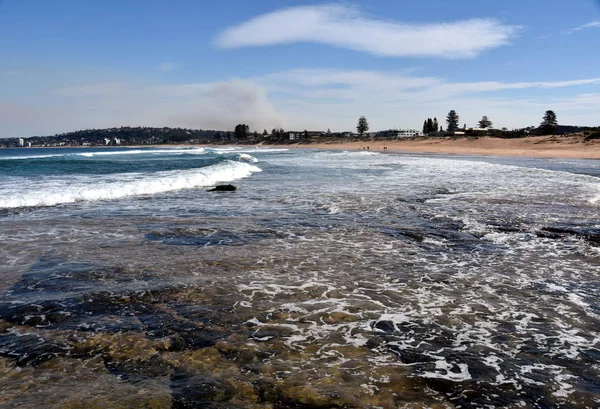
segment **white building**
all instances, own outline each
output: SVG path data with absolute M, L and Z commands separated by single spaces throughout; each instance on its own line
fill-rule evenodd
M 392 130 L 388 130 L 377 132 L 375 135 L 379 137 L 392 138 L 407 138 L 419 136 L 422 134 L 418 131 L 413 129 L 394 129 Z
M 422 133 L 418 131 L 413 129 L 401 129 L 399 130 L 398 131 L 398 137 L 402 138 L 409 137 L 414 137 L 422 135 L 420 134 Z
M 22 138 L 18 138 L 18 146 L 20 147 L 24 147 L 24 139 Z

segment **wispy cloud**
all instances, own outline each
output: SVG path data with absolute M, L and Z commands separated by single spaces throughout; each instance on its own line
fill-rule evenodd
M 571 29 L 566 31 L 569 34 L 579 31 L 592 28 L 600 28 L 600 21 L 592 21 L 594 22 L 587 23 Z
M 287 8 L 262 15 L 223 31 L 215 40 L 216 46 L 228 48 L 309 42 L 321 43 L 382 56 L 395 57 L 418 57 L 471 58 L 488 49 L 507 44 L 519 32 L 519 27 L 504 24 L 494 19 L 472 19 L 446 23 L 438 23 L 416 24 L 379 20 L 366 16 L 356 8 L 342 5 L 323 5 Z
M 510 128 L 537 124 L 546 109 L 556 109 L 562 121 L 573 123 L 593 125 L 597 121 L 595 112 L 599 104 L 597 94 L 582 94 L 576 97 L 577 86 L 586 91 L 599 89 L 600 78 L 552 81 L 499 82 L 495 81 L 453 82 L 438 77 L 412 76 L 404 72 L 396 72 L 324 69 L 297 69 L 275 73 L 252 79 L 278 98 L 271 100 L 281 114 L 290 119 L 287 126 L 307 128 L 300 121 L 305 121 L 314 128 L 351 129 L 359 115 L 367 115 L 374 129 L 382 129 L 394 127 L 419 127 L 423 118 L 436 116 L 442 119 L 450 109 L 455 109 L 460 113 L 462 122 L 472 125 L 485 114 L 493 118 L 494 122 Z M 559 98 L 538 97 L 535 90 L 553 89 L 572 88 L 560 93 L 572 96 Z M 526 96 L 518 90 L 528 90 Z
M 600 77 L 594 78 L 563 81 L 499 82 L 493 81 L 471 82 L 448 82 L 442 78 L 430 77 L 409 76 L 403 73 L 374 71 L 323 69 L 295 69 L 272 74 L 252 79 L 262 84 L 269 91 L 287 92 L 294 93 L 303 97 L 331 99 L 363 100 L 369 96 L 381 101 L 395 101 L 405 99 L 415 101 L 437 100 L 470 94 L 497 92 L 507 90 L 559 88 L 587 85 L 600 84 Z

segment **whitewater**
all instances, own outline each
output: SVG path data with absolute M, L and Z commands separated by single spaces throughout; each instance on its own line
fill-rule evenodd
M 215 147 L 201 148 L 0 149 L 0 407 L 55 408 L 101 405 L 105 407 L 324 408 L 597 408 L 600 404 L 600 162 L 591 160 L 484 157 L 296 149 Z M 236 192 L 209 192 L 211 187 L 224 183 L 237 185 Z

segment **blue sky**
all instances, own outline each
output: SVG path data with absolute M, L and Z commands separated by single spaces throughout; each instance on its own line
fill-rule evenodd
M 473 126 L 485 114 L 499 127 L 513 128 L 539 124 L 546 109 L 554 109 L 561 124 L 600 126 L 600 1 L 587 0 L 568 2 L 560 0 L 485 1 L 399 0 L 336 2 L 253 0 L 223 0 L 216 2 L 188 0 L 86 0 L 0 0 L 0 137 L 44 135 L 81 129 L 120 126 L 176 126 L 209 129 L 231 129 L 242 121 L 258 131 L 264 128 L 353 130 L 360 115 L 366 115 L 372 130 L 395 128 L 421 128 L 424 118 L 436 116 L 442 122 L 450 108 L 458 111 L 461 123 Z

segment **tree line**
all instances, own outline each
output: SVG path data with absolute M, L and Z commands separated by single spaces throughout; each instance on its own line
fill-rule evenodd
M 257 131 L 250 133 L 250 127 L 246 124 L 238 124 L 233 131 L 225 131 L 161 127 L 126 127 L 82 130 L 48 136 L 35 136 L 27 138 L 27 142 L 35 146 L 79 145 L 86 144 L 97 145 L 118 144 L 125 145 L 148 144 L 191 143 L 195 142 L 212 143 L 249 140 L 251 135 L 256 139 L 260 136 Z M 504 137 L 521 137 L 533 134 L 542 135 L 575 132 L 582 130 L 598 132 L 597 128 L 590 127 L 560 126 L 555 111 L 547 110 L 544 115 L 538 128 L 532 127 L 509 131 L 505 128 L 490 131 L 490 135 Z M 282 128 L 273 128 L 270 133 L 265 129 L 262 133 L 263 139 L 275 142 L 287 139 L 288 133 Z M 444 132 L 436 117 L 425 119 L 423 126 L 423 134 L 434 134 Z M 456 132 L 459 128 L 459 114 L 454 110 L 450 110 L 446 117 L 446 132 Z M 359 118 L 356 128 L 358 134 L 362 137 L 369 131 L 369 123 L 364 115 Z M 485 114 L 478 123 L 479 128 L 491 129 L 493 123 Z M 0 146 L 18 146 L 17 138 L 0 139 Z M 308 138 L 309 132 L 304 130 L 304 137 Z M 326 135 L 335 135 L 328 130 Z
M 536 133 L 540 135 L 550 135 L 556 133 L 559 127 L 556 114 L 551 110 L 545 111 L 545 113 Z M 459 114 L 454 110 L 450 110 L 446 116 L 447 132 L 455 132 L 460 129 L 459 126 Z M 425 135 L 434 133 L 443 132 L 443 128 L 439 126 L 437 118 L 427 118 L 424 122 L 422 131 Z M 491 129 L 494 123 L 484 114 L 477 124 L 480 129 Z M 466 123 L 462 128 L 466 130 Z

